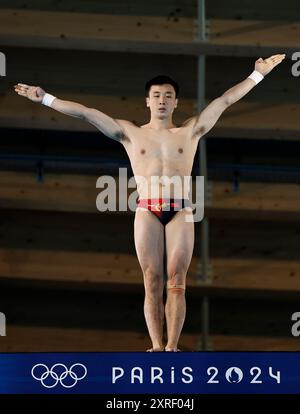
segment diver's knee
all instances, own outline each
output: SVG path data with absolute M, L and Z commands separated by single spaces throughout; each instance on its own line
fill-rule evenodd
M 181 295 L 185 293 L 185 289 L 186 289 L 185 283 L 177 284 L 176 282 L 175 284 L 173 280 L 168 280 L 167 283 L 167 289 L 168 293 L 177 294 Z

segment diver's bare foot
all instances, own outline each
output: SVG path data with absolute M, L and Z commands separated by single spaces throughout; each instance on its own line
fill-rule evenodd
M 147 349 L 146 353 L 147 352 L 160 352 L 164 351 L 164 348 L 163 347 L 159 348 L 161 347 L 157 348 L 153 348 Z
M 168 352 L 180 352 L 182 351 L 178 348 L 167 348 L 166 346 L 165 351 Z

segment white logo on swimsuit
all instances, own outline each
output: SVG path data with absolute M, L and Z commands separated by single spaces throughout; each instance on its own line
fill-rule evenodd
M 35 364 L 31 371 L 31 374 L 33 378 L 41 382 L 42 385 L 47 388 L 54 388 L 58 383 L 65 388 L 71 388 L 75 386 L 79 380 L 81 380 L 86 377 L 87 373 L 87 367 L 80 363 L 74 363 L 68 370 L 67 366 L 61 363 L 54 364 L 50 369 L 44 364 Z M 49 378 L 50 379 L 46 384 L 46 380 Z
M 171 205 L 169 204 L 171 203 L 158 203 L 156 204 L 147 204 L 149 205 L 147 206 L 154 207 L 156 211 L 160 211 L 166 207 Z

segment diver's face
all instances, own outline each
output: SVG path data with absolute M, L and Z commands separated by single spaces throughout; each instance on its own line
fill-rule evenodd
M 147 107 L 149 107 L 152 115 L 159 119 L 164 119 L 170 117 L 177 106 L 178 100 L 175 95 L 175 90 L 173 86 L 169 84 L 164 84 L 162 85 L 152 85 L 149 92 L 149 97 L 146 98 Z

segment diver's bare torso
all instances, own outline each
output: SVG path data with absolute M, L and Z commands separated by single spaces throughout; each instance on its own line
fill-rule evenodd
M 128 121 L 118 121 L 122 126 L 127 135 L 124 138 L 121 142 L 125 148 L 130 160 L 134 175 L 137 182 L 137 190 L 140 198 L 182 198 L 188 198 L 188 186 L 184 185 L 184 181 L 183 177 L 189 177 L 191 173 L 194 158 L 198 143 L 198 138 L 192 135 L 192 128 L 189 126 L 184 126 L 177 128 L 156 130 L 145 125 L 139 127 Z M 170 184 L 168 178 L 173 179 Z M 142 180 L 137 178 L 142 176 Z M 183 196 L 178 197 L 179 193 Z

